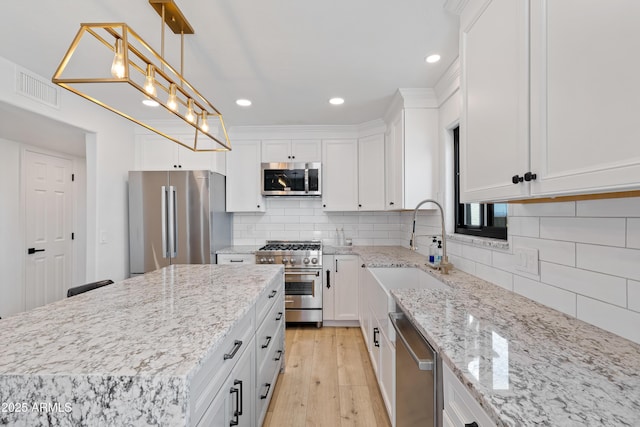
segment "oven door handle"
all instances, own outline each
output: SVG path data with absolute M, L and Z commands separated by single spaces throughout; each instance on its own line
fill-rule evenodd
M 287 282 L 290 278 L 294 277 L 298 280 L 304 281 L 305 280 L 315 280 L 315 278 L 320 276 L 320 271 L 315 271 L 317 272 L 285 272 L 285 282 Z

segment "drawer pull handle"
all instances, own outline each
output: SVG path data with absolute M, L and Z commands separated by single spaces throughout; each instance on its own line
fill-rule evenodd
M 270 390 L 271 384 L 267 383 L 265 383 L 266 388 L 266 392 L 262 395 L 261 394 L 260 399 L 266 399 L 268 395 Z
M 240 340 L 235 340 L 234 342 L 234 346 L 231 352 L 229 353 L 225 353 L 224 356 L 224 360 L 232 359 L 236 354 L 240 348 L 242 344 L 242 341 Z
M 231 394 L 235 394 L 235 403 L 236 409 L 237 410 L 233 411 L 233 415 L 234 419 L 231 420 L 229 424 L 231 426 L 237 426 L 239 423 L 239 416 L 240 414 L 238 410 L 239 406 L 239 389 L 234 387 L 231 387 L 230 392 Z
M 380 347 L 380 345 L 378 337 L 379 332 L 379 328 L 375 327 L 373 329 L 373 338 L 374 346 L 376 347 Z
M 283 351 L 281 350 L 279 350 L 275 353 L 277 353 L 277 357 L 273 359 L 275 360 L 273 361 L 280 361 L 282 357 L 283 353 Z
M 230 262 L 233 263 L 242 263 L 245 261 L 242 259 L 237 260 L 233 259 L 230 259 Z
M 266 339 L 266 343 L 260 347 L 264 349 L 268 347 L 270 343 L 272 338 L 271 336 L 267 336 Z
M 478 423 L 474 421 L 470 423 L 467 423 L 466 422 L 465 427 L 479 427 Z
M 283 316 L 283 313 L 282 312 L 278 312 L 278 314 L 276 318 L 274 319 L 277 321 L 281 320 Z
M 268 297 L 268 298 L 272 298 L 275 297 L 276 293 L 277 295 L 277 290 L 272 290 Z
M 243 415 L 243 381 L 239 380 L 234 380 L 234 385 L 239 385 L 239 407 L 236 403 L 237 413 L 239 416 Z

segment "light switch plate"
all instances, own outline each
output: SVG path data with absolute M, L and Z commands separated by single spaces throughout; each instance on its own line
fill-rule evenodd
M 535 275 L 539 275 L 539 264 L 538 249 L 528 248 L 521 248 L 514 248 L 515 264 L 515 269 L 529 274 Z

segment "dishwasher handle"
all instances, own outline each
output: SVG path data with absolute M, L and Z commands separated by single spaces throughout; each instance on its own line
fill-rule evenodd
M 434 370 L 434 359 L 420 359 L 416 354 L 414 350 L 410 345 L 408 341 L 397 323 L 397 320 L 405 317 L 403 313 L 388 313 L 389 317 L 398 337 L 399 337 L 409 353 L 417 365 L 420 370 L 427 371 Z

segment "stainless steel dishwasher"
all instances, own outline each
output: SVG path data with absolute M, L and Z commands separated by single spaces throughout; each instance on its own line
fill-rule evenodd
M 396 332 L 396 427 L 441 427 L 443 404 L 441 362 L 436 352 L 421 334 L 411 323 L 404 313 L 388 313 Z

